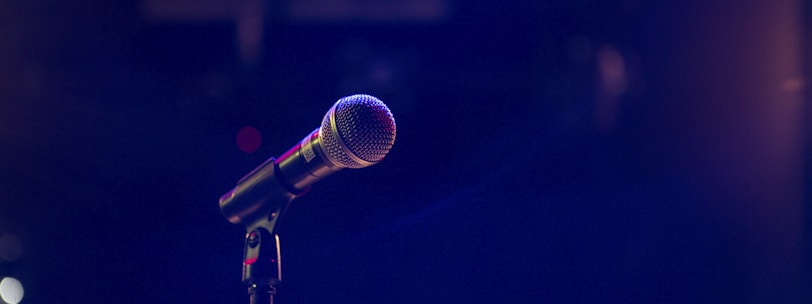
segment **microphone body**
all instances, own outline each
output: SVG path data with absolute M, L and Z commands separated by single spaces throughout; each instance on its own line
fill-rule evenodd
M 285 208 L 290 201 L 306 193 L 312 184 L 344 168 L 363 168 L 377 163 L 384 158 L 394 143 L 396 131 L 394 119 L 388 107 L 377 98 L 367 95 L 352 95 L 338 100 L 325 115 L 320 126 L 278 158 L 270 158 L 238 181 L 236 186 L 220 198 L 219 205 L 225 217 L 232 223 L 242 223 L 249 225 L 265 217 L 274 217 Z
M 322 142 L 319 132 L 320 128 L 315 130 L 305 137 L 301 142 L 294 146 L 273 162 L 277 169 L 278 167 L 277 175 L 280 179 L 280 183 L 289 190 L 296 193 L 304 191 L 311 185 L 317 181 L 344 168 L 336 165 L 328 160 L 322 146 Z

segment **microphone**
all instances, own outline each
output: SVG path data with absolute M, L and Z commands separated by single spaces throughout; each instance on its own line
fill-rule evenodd
M 359 94 L 341 98 L 330 108 L 321 121 L 321 125 L 277 159 L 270 158 L 239 180 L 234 188 L 220 198 L 219 205 L 225 217 L 234 224 L 243 223 L 250 224 L 275 210 L 281 210 L 289 201 L 306 193 L 312 184 L 328 176 L 345 168 L 357 169 L 373 165 L 381 161 L 393 146 L 396 134 L 396 127 L 393 115 L 387 106 L 379 99 L 369 95 Z

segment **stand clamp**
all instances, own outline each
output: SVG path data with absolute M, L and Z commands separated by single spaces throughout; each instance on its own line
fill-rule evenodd
M 234 224 L 245 224 L 246 230 L 242 274 L 242 282 L 247 286 L 251 304 L 272 304 L 277 285 L 281 282 L 281 264 L 279 238 L 275 232 L 280 218 L 289 206 L 292 200 L 304 194 L 308 189 L 297 193 L 283 186 L 274 174 L 278 169 L 274 163 L 274 158 L 270 158 L 262 165 L 238 181 L 237 186 L 220 198 L 220 207 L 227 219 Z

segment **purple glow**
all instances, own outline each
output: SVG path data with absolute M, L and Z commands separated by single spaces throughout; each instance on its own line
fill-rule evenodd
M 261 145 L 262 141 L 262 137 L 260 132 L 255 128 L 251 126 L 247 126 L 240 129 L 237 134 L 236 139 L 238 148 L 245 153 L 252 153 L 258 150 Z

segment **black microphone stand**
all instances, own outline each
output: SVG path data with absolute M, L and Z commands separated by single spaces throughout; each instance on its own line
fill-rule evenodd
M 261 225 L 247 229 L 245 241 L 242 275 L 242 282 L 248 287 L 249 301 L 250 304 L 273 304 L 273 296 L 276 294 L 276 287 L 281 281 L 281 258 L 279 242 L 279 238 L 277 234 L 273 233 L 273 227 L 279 217 L 278 213 L 273 219 L 267 222 L 269 225 Z
M 262 165 L 241 179 L 233 190 L 225 194 L 220 200 L 220 207 L 226 217 L 233 223 L 242 223 L 246 225 L 246 230 L 242 271 L 242 283 L 248 287 L 249 300 L 251 304 L 272 304 L 277 285 L 281 282 L 281 262 L 279 238 L 275 232 L 282 214 L 286 211 L 293 199 L 301 195 L 306 191 L 295 193 L 281 186 L 274 175 L 275 170 L 274 158 L 270 158 Z

